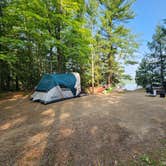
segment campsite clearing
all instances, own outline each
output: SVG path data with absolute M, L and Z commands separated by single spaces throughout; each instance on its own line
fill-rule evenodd
M 113 93 L 106 95 L 102 95 L 86 96 L 63 101 L 46 105 L 44 105 L 30 101 L 28 96 L 18 96 L 5 99 L 0 101 L 0 166 L 13 165 L 48 165 L 72 165 L 76 166 L 81 165 L 119 165 L 127 163 L 133 162 L 139 165 L 138 163 L 141 156 L 142 162 L 153 162 L 145 155 L 149 155 L 153 157 L 154 162 L 159 162 L 165 163 L 166 153 L 166 99 L 155 97 L 146 97 L 144 92 L 138 91 L 133 92 L 119 93 Z

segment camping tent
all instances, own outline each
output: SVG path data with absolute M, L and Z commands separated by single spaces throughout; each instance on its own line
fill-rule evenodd
M 77 73 L 66 73 L 64 74 L 44 74 L 42 78 L 36 88 L 35 87 L 35 92 L 32 94 L 31 99 L 34 101 L 39 101 L 45 104 L 55 101 L 61 100 L 74 97 L 79 95 L 81 91 L 80 79 L 80 75 Z

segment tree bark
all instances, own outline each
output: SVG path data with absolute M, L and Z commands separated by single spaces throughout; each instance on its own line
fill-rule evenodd
M 63 72 L 63 60 L 62 55 L 63 57 L 61 48 L 58 44 L 57 49 L 57 70 L 59 73 Z M 62 25 L 61 21 L 63 21 L 59 19 L 57 22 L 56 29 L 56 39 L 60 41 L 61 41 L 61 23 Z M 58 6 L 58 13 L 61 14 L 62 14 L 62 4 L 61 0 L 60 0 Z
M 15 85 L 16 83 L 16 88 L 15 88 L 17 92 L 19 89 L 19 83 L 18 76 L 16 76 Z
M 163 57 L 161 45 L 161 42 L 159 42 L 159 45 L 160 49 L 159 47 L 160 51 L 160 69 L 161 79 L 161 83 L 163 87 L 164 81 L 164 71 L 163 73 L 164 68 Z

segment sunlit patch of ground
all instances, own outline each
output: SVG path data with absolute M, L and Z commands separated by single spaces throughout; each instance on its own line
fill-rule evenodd
M 1 101 L 4 100 L 8 99 L 11 100 L 15 100 L 23 97 L 27 97 L 28 94 L 29 96 L 29 92 L 23 92 L 19 91 L 21 92 L 4 92 L 2 93 L 1 91 L 0 95 L 0 99 Z
M 157 165 L 165 163 L 166 154 L 164 150 L 166 149 L 166 144 L 164 140 L 166 140 L 166 99 L 155 97 L 154 98 L 146 97 L 143 91 L 134 92 L 103 94 L 72 99 L 52 104 L 44 105 L 30 101 L 27 95 L 20 96 L 20 94 L 13 95 L 12 98 L 7 98 L 0 101 L 0 166 L 13 165 L 44 165 L 42 166 L 49 165 L 72 165 L 76 166 L 81 165 L 128 165 L 132 164 L 139 165 Z

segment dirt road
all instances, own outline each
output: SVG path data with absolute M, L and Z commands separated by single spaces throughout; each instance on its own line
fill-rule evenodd
M 71 165 L 75 166 L 102 165 L 119 165 L 128 162 L 128 160 L 136 160 L 137 156 L 141 155 L 144 153 L 151 153 L 160 148 L 165 148 L 161 142 L 161 140 L 166 140 L 166 100 L 158 97 L 146 97 L 143 92 L 132 92 L 128 93 L 113 93 L 109 95 L 103 95 L 87 96 L 64 101 L 47 105 L 43 105 L 39 103 L 32 103 L 27 96 L 21 97 L 17 97 L 0 101 L 0 165 L 18 165 L 22 166 L 27 165 L 33 166 L 44 165 Z

